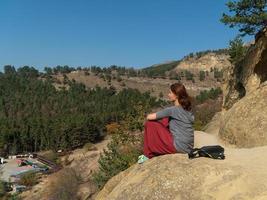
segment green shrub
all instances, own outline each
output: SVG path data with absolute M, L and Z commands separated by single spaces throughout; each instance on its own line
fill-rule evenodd
M 87 71 L 86 71 L 83 73 L 87 76 L 89 76 L 91 74 Z
M 13 194 L 9 196 L 8 200 L 22 200 L 22 198 L 17 194 Z
M 204 81 L 205 79 L 205 71 L 202 71 L 202 69 L 199 73 L 199 79 L 200 81 Z
M 136 163 L 139 155 L 142 154 L 143 144 L 143 139 L 142 135 L 144 119 L 145 118 L 144 113 L 148 112 L 149 108 L 141 104 L 141 102 L 135 102 L 134 107 L 133 105 L 134 111 L 132 112 L 128 112 L 124 114 L 124 120 L 120 122 L 119 126 L 116 126 L 116 129 L 113 130 L 111 141 L 101 155 L 98 161 L 99 165 L 99 170 L 93 173 L 92 180 L 97 187 L 102 188 L 107 181 L 112 177 Z M 166 101 L 158 101 L 162 104 Z
M 117 174 L 122 171 L 125 170 L 137 162 L 137 157 L 142 153 L 141 149 L 136 146 L 140 145 L 140 141 L 136 136 L 130 135 L 124 132 L 120 132 L 112 136 L 112 140 L 108 145 L 108 149 L 103 151 L 98 162 L 99 164 L 99 170 L 93 174 L 93 182 L 101 189 L 104 185 L 109 179 Z
M 193 123 L 194 130 L 198 130 L 201 131 L 204 127 L 203 121 L 202 123 L 200 119 L 196 119 L 198 120 L 195 120 L 194 125 Z
M 9 192 L 12 191 L 11 184 L 10 182 L 7 182 L 0 180 L 0 199 L 3 200 L 19 200 L 19 198 L 15 196 L 10 194 Z
M 160 98 L 163 98 L 164 96 L 162 92 L 160 92 L 159 95 Z
M 23 199 L 19 196 L 20 195 L 16 193 L 14 194 L 7 194 L 0 199 L 2 200 L 21 200 Z
M 219 88 L 214 89 L 214 88 L 209 89 L 211 90 L 205 90 L 200 92 L 200 94 L 196 96 L 196 99 L 198 103 L 202 103 L 209 99 L 216 99 L 222 92 L 221 88 L 217 87 Z
M 215 100 L 209 99 L 208 101 L 202 104 L 197 105 L 195 108 L 194 114 L 195 116 L 194 129 L 197 130 L 203 130 L 203 129 L 211 120 L 214 115 L 221 110 L 222 104 L 222 103 L 221 99 L 217 99 Z
M 187 70 L 185 70 L 185 74 L 186 80 L 193 80 L 194 74 L 191 72 Z
M 0 180 L 0 197 L 3 197 L 4 196 L 6 192 L 4 182 Z
M 19 182 L 20 185 L 31 186 L 32 186 L 38 183 L 38 175 L 34 172 L 28 172 L 24 174 L 23 174 L 20 179 Z

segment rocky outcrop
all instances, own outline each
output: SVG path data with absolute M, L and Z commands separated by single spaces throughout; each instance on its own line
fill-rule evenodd
M 250 47 L 246 56 L 241 63 L 238 64 L 227 69 L 228 74 L 225 74 L 226 80 L 223 89 L 224 98 L 223 103 L 224 111 L 220 123 L 219 135 L 221 139 L 225 140 L 225 141 L 238 147 L 251 147 L 267 145 L 267 67 L 267 29 L 262 31 L 261 36 L 257 38 L 256 42 Z
M 129 168 L 125 171 L 112 178 L 105 186 L 95 199 L 100 200 L 151 200 L 149 199 L 158 200 L 205 200 L 244 199 L 263 199 L 267 198 L 267 173 L 263 164 L 267 162 L 267 157 L 262 156 L 262 153 L 267 150 L 267 147 L 239 150 L 235 149 L 226 149 L 226 160 L 214 160 L 206 158 L 199 158 L 191 160 L 187 158 L 187 155 L 177 154 L 160 156 L 147 161 L 141 165 L 137 164 Z M 197 135 L 201 138 L 214 137 L 198 131 Z M 250 160 L 254 158 L 252 163 Z
M 229 143 L 237 146 L 238 147 L 253 147 L 258 146 L 267 145 L 267 84 L 263 84 L 257 89 L 251 92 L 234 104 L 232 108 L 225 112 L 221 120 L 221 126 L 219 132 L 220 138 Z
M 174 70 L 176 71 L 183 70 L 190 70 L 192 71 L 197 70 L 210 71 L 212 67 L 213 69 L 216 68 L 219 70 L 221 70 L 225 68 L 230 66 L 231 64 L 229 61 L 229 55 L 224 54 L 208 53 L 204 55 L 199 57 L 196 56 L 184 59 L 178 64 Z
M 233 105 L 235 103 L 240 99 L 244 97 L 245 95 L 258 88 L 261 84 L 267 80 L 267 29 L 265 29 L 260 36 L 259 35 L 254 45 L 253 43 L 248 50 L 247 54 L 243 60 L 239 63 L 235 65 L 229 65 L 226 69 L 224 74 L 225 78 L 225 82 L 223 86 L 224 99 L 223 106 L 226 109 L 230 109 Z

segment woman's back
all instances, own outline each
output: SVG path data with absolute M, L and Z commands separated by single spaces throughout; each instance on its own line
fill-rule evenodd
M 166 117 L 169 117 L 169 128 L 171 133 L 172 133 L 174 140 L 174 146 L 176 147 L 177 151 L 182 151 L 188 153 L 190 152 L 193 147 L 194 143 L 194 128 L 193 130 L 194 117 L 193 113 L 182 108 L 184 107 L 181 106 L 172 106 L 157 112 L 156 114 L 156 118 L 159 119 Z

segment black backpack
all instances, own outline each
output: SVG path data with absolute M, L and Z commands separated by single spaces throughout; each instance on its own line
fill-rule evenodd
M 207 157 L 215 159 L 225 159 L 224 150 L 224 148 L 218 145 L 213 145 L 215 146 L 204 146 L 200 148 L 196 148 L 192 149 L 190 153 L 188 153 L 189 160 L 190 159 L 191 159 L 199 157 Z

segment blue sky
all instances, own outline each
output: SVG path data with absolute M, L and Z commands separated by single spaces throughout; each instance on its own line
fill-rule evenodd
M 228 46 L 229 42 L 238 33 L 237 29 L 231 29 L 218 21 L 223 12 L 227 12 L 226 0 L 203 0 L 199 1 L 193 0 L 42 0 L 0 0 L 0 70 L 6 63 L 19 67 L 26 65 L 33 66 L 41 70 L 46 66 L 53 67 L 57 65 L 82 66 L 89 66 L 93 65 L 106 66 L 115 65 L 140 68 L 167 61 L 180 59 L 188 53 L 202 50 L 224 48 Z M 245 38 L 246 42 L 253 38 Z

